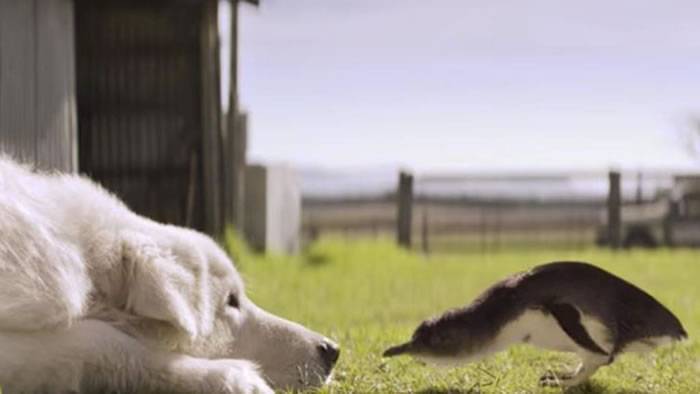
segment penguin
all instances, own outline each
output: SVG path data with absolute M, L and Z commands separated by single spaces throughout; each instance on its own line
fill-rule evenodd
M 619 354 L 626 352 L 646 352 L 658 346 L 687 338 L 687 333 L 678 318 L 649 294 L 630 283 L 592 264 L 581 262 L 554 262 L 534 267 L 528 271 L 514 274 L 492 285 L 466 307 L 450 310 L 438 317 L 422 322 L 414 332 L 410 341 L 386 350 L 383 357 L 408 355 L 430 364 L 445 365 L 457 365 L 475 361 L 519 343 L 526 343 L 549 350 L 576 353 L 581 361 L 577 367 L 569 371 L 549 372 L 540 378 L 540 385 L 571 387 L 584 382 L 602 366 L 612 363 Z

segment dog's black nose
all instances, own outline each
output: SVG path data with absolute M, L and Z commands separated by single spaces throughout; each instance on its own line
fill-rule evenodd
M 328 367 L 329 369 L 334 366 L 339 357 L 340 351 L 339 346 L 335 343 L 325 338 L 318 346 L 317 348 L 320 354 L 321 358 Z

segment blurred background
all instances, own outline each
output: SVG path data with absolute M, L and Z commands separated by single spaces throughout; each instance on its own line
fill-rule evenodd
M 551 248 L 700 246 L 700 76 L 696 71 L 700 65 L 700 8 L 693 1 L 593 1 L 580 2 L 491 0 L 485 1 L 300 0 L 230 1 L 204 0 L 0 0 L 0 143 L 4 151 L 39 168 L 83 172 L 104 185 L 140 213 L 161 221 L 193 227 L 219 237 L 228 228 L 244 236 L 256 250 L 292 254 L 322 236 L 393 238 L 403 246 L 428 253 L 459 251 L 486 253 L 503 248 Z

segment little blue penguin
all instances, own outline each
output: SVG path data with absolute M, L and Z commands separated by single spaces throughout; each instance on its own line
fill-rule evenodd
M 547 373 L 540 378 L 540 384 L 547 386 L 575 386 L 585 381 L 600 367 L 611 363 L 619 353 L 649 351 L 660 345 L 687 338 L 687 334 L 678 318 L 649 294 L 624 280 L 591 264 L 580 262 L 556 262 L 538 266 L 528 271 L 515 274 L 491 286 L 468 306 L 448 311 L 440 316 L 423 322 L 415 331 L 409 342 L 386 349 L 384 357 L 406 354 L 432 364 L 453 365 L 474 361 L 518 343 L 525 343 L 551 350 L 576 353 L 582 361 L 573 371 Z

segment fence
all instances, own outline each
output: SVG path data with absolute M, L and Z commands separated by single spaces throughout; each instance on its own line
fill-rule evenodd
M 461 178 L 449 179 L 442 177 L 412 177 L 401 173 L 398 191 L 374 197 L 344 198 L 323 198 L 305 197 L 303 205 L 303 233 L 306 243 L 322 235 L 333 235 L 350 238 L 360 237 L 391 238 L 396 237 L 400 245 L 427 252 L 468 251 L 486 253 L 505 248 L 582 248 L 594 245 L 601 234 L 610 234 L 608 215 L 619 212 L 623 190 L 625 196 L 635 196 L 638 200 L 645 194 L 650 197 L 657 186 L 644 188 L 638 177 L 627 177 L 624 185 L 620 185 L 620 176 L 609 180 L 603 173 L 578 175 L 580 180 L 597 183 L 597 194 L 584 194 L 573 191 L 556 191 L 544 196 L 528 196 L 521 190 L 531 186 L 550 188 L 554 185 L 571 183 L 568 176 L 471 177 L 467 187 Z M 483 190 L 470 193 L 469 188 L 477 189 L 488 183 L 504 188 L 502 194 L 484 195 Z M 614 186 L 613 193 L 617 193 L 617 199 L 608 199 L 610 185 Z M 646 177 L 647 183 L 654 180 L 650 177 Z
M 601 210 L 605 207 L 604 202 L 575 202 L 540 203 L 533 201 L 509 201 L 493 202 L 463 199 L 424 198 L 416 198 L 412 206 L 414 216 L 410 228 L 412 247 L 426 251 L 476 251 L 487 252 L 506 247 L 583 247 L 593 244 Z M 397 229 L 396 204 L 391 196 L 382 198 L 327 201 L 309 200 L 304 201 L 304 219 L 303 228 L 306 241 L 323 235 L 333 234 L 347 237 L 393 237 Z

